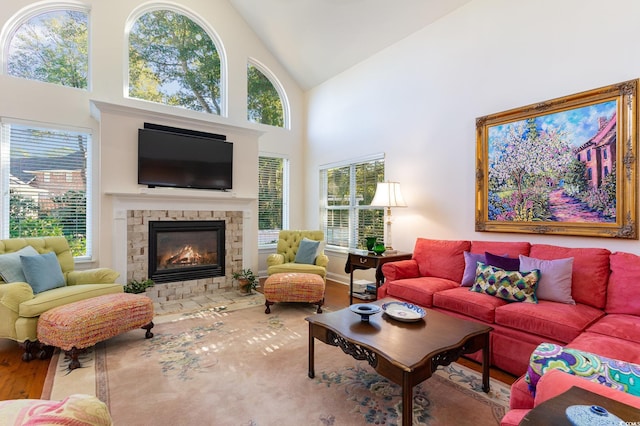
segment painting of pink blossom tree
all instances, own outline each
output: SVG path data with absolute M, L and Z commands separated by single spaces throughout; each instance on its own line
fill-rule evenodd
M 615 156 L 617 139 L 616 112 L 616 101 L 609 101 L 566 111 L 534 117 L 489 128 L 489 218 L 493 220 L 510 221 L 604 222 L 615 222 L 616 206 Z
M 476 219 L 476 230 L 485 231 L 552 233 L 575 235 L 599 235 L 637 239 L 635 190 L 637 179 L 632 178 L 636 173 L 637 112 L 635 106 L 637 80 L 623 83 L 477 119 L 477 166 L 476 175 L 478 191 Z

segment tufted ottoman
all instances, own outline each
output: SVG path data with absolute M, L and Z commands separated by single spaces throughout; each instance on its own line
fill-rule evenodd
M 323 278 L 317 274 L 301 273 L 276 273 L 269 276 L 264 283 L 265 309 L 266 314 L 270 314 L 270 306 L 277 302 L 301 302 L 318 304 L 317 313 L 322 313 L 321 307 L 324 302 L 325 282 Z
M 137 328 L 142 328 L 146 330 L 145 337 L 150 338 L 154 336 L 150 330 L 154 325 L 152 321 L 154 315 L 153 302 L 147 297 L 143 295 L 124 293 L 118 293 L 94 297 L 57 307 L 43 313 L 38 320 L 37 329 L 38 340 L 43 344 L 57 347 L 67 352 L 70 358 L 69 369 L 72 370 L 81 366 L 78 357 L 79 350 L 87 348 L 107 339 Z

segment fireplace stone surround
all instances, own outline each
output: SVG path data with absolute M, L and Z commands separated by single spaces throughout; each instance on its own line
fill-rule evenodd
M 187 300 L 202 297 L 216 297 L 238 291 L 232 277 L 233 272 L 246 268 L 256 269 L 257 253 L 257 245 L 250 243 L 257 239 L 255 219 L 257 199 L 250 197 L 238 197 L 228 193 L 213 194 L 208 192 L 192 190 L 174 190 L 157 188 L 152 190 L 144 189 L 137 193 L 107 193 L 113 222 L 111 237 L 113 268 L 119 272 L 121 282 L 125 283 L 131 280 L 143 280 L 148 278 L 148 245 L 149 221 L 206 220 L 223 220 L 225 224 L 225 275 L 221 277 L 211 277 L 178 282 L 160 283 L 147 289 L 147 295 L 157 303 Z

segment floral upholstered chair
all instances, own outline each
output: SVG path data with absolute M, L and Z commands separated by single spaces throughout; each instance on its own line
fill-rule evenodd
M 329 261 L 328 257 L 324 253 L 324 235 L 323 231 L 317 230 L 280 230 L 277 246 L 277 252 L 268 256 L 267 261 L 267 272 L 269 276 L 278 273 L 307 273 L 320 275 L 324 280 L 326 277 L 326 268 Z

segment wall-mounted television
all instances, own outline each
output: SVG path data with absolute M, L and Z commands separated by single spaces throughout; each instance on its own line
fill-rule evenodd
M 225 136 L 216 134 L 145 123 L 144 128 L 138 130 L 138 183 L 152 187 L 169 187 L 226 190 L 232 189 L 233 156 L 233 143 L 227 141 Z

